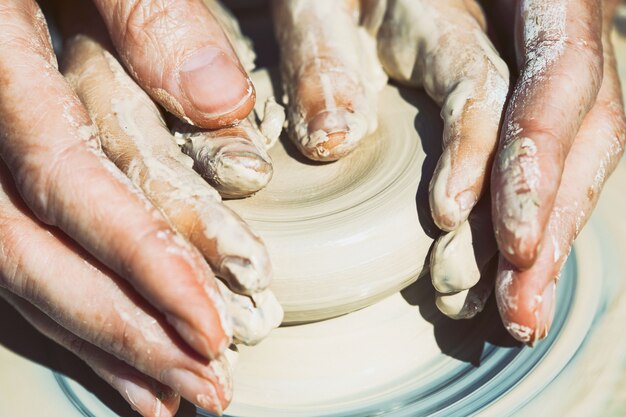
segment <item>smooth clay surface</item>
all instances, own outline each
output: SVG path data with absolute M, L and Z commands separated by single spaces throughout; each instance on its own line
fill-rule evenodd
M 228 201 L 227 205 L 241 215 L 265 241 L 274 267 L 274 275 L 271 287 L 284 308 L 286 323 L 314 321 L 340 315 L 371 304 L 414 282 L 422 270 L 432 239 L 425 231 L 431 230 L 431 236 L 436 236 L 427 206 L 417 208 L 416 195 L 419 187 L 421 191 L 420 201 L 427 204 L 427 182 L 421 183 L 422 171 L 432 169 L 441 148 L 438 110 L 423 94 L 406 91 L 401 93 L 397 88 L 388 86 L 381 94 L 378 132 L 368 137 L 349 157 L 333 163 L 316 163 L 304 159 L 285 136 L 269 151 L 274 164 L 274 177 L 267 187 L 249 199 Z M 255 74 L 254 81 L 262 105 L 264 96 L 272 94 L 268 72 L 260 71 Z M 425 149 L 430 152 L 427 161 Z

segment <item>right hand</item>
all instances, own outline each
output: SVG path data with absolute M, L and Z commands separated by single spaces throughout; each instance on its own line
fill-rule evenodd
M 199 406 L 219 413 L 227 404 L 231 396 L 228 364 L 223 355 L 233 336 L 253 344 L 281 319 L 275 308 L 271 317 L 264 315 L 264 304 L 276 307 L 275 300 L 266 290 L 271 272 L 264 245 L 237 216 L 222 204 L 218 194 L 195 175 L 164 127 L 159 111 L 116 61 L 107 61 L 104 46 L 86 35 L 72 46 L 83 55 L 67 59 L 69 84 L 58 71 L 43 15 L 34 1 L 7 1 L 0 6 L 0 154 L 3 160 L 0 169 L 0 294 L 38 329 L 82 358 L 144 416 L 175 414 L 180 395 Z M 104 19 L 119 54 L 132 70 L 137 82 L 165 107 L 201 126 L 219 126 L 245 116 L 250 109 L 249 79 L 237 66 L 236 57 L 215 19 L 197 2 L 171 2 L 162 10 L 163 2 L 96 0 Z M 100 117 L 116 99 L 136 98 L 138 104 L 121 117 L 148 117 L 144 127 L 151 133 L 133 137 L 120 122 Z M 186 58 L 194 50 L 227 57 L 216 63 L 201 61 L 209 67 L 200 72 L 197 61 L 185 76 L 177 72 L 185 63 L 173 60 Z M 162 24 L 175 15 L 196 35 L 177 38 L 179 31 L 163 30 Z M 215 102 L 215 96 L 206 91 L 206 85 L 228 86 L 222 97 L 232 98 Z M 131 36 L 139 30 L 151 43 L 148 49 Z M 82 58 L 111 67 L 84 68 Z M 131 177 L 132 183 L 107 156 L 117 153 L 116 164 Z M 226 75 L 230 83 L 209 83 Z M 184 56 L 168 56 L 171 50 L 187 52 Z M 256 309 L 248 296 L 262 298 Z M 154 133 L 154 149 L 144 139 Z M 214 273 L 226 281 L 229 287 L 216 281 Z M 137 51 L 151 51 L 149 56 L 137 56 Z M 165 172 L 173 174 L 168 177 L 155 177 Z

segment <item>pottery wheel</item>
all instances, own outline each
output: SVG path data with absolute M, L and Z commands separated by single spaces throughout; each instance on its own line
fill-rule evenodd
M 433 148 L 438 155 L 441 149 L 438 110 L 423 96 L 389 87 L 382 91 L 378 131 L 365 140 L 359 148 L 346 158 L 334 163 L 314 163 L 301 156 L 285 137 L 269 151 L 275 166 L 274 176 L 267 188 L 248 199 L 228 201 L 228 205 L 241 215 L 264 240 L 268 248 L 274 268 L 272 288 L 285 310 L 285 323 L 320 320 L 346 313 L 371 304 L 414 282 L 421 270 L 432 239 L 427 236 L 418 216 L 416 196 L 426 155 L 423 149 Z M 267 72 L 256 72 L 254 79 L 261 105 L 272 90 Z M 422 104 L 424 115 L 418 110 L 417 103 Z M 423 216 L 430 225 L 430 213 Z M 426 192 L 420 197 L 427 202 Z M 418 134 L 416 123 L 422 131 Z
M 272 151 L 277 173 L 270 187 L 251 199 L 228 203 L 245 217 L 266 241 L 274 258 L 275 278 L 273 288 L 288 312 L 288 321 L 309 323 L 279 328 L 257 347 L 241 347 L 235 374 L 235 394 L 227 415 L 235 417 L 361 416 L 382 415 L 386 416 L 547 415 L 626 415 L 626 257 L 626 223 L 622 207 L 626 207 L 626 162 L 622 162 L 607 184 L 594 215 L 575 244 L 558 286 L 556 315 L 549 336 L 532 349 L 514 342 L 503 329 L 492 301 L 482 314 L 470 321 L 454 321 L 443 316 L 434 306 L 434 294 L 427 275 L 418 278 L 433 236 L 428 213 L 419 203 L 425 199 L 428 178 L 438 156 L 440 128 L 437 109 L 420 93 L 400 92 L 391 86 L 383 92 L 379 135 L 371 137 L 348 160 L 326 165 L 308 165 L 287 145 L 279 145 Z M 49 359 L 57 355 L 53 349 L 46 351 L 40 335 L 24 346 L 11 345 L 13 338 L 4 339 L 0 348 L 0 416 L 98 417 L 131 416 L 126 403 L 87 370 L 70 374 L 74 379 L 19 357 L 18 353 L 51 367 Z M 25 327 L 9 328 L 20 319 L 13 317 L 0 321 L 0 335 L 23 332 Z M 626 56 L 626 41 L 615 39 L 619 59 Z M 180 416 L 209 415 L 185 405 Z M 266 73 L 257 84 L 270 86 Z M 622 63 L 619 70 L 624 80 L 626 69 Z M 79 363 L 66 355 L 61 360 Z M 321 322 L 316 319 L 338 316 Z M 6 306 L 0 313 L 8 317 Z

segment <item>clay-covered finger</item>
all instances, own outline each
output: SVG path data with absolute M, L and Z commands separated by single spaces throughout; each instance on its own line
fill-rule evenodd
M 117 51 L 126 67 L 136 80 L 150 96 L 178 117 L 198 126 L 213 129 L 230 125 L 245 118 L 254 107 L 255 91 L 246 71 L 218 19 L 211 13 L 202 0 L 181 1 L 133 0 L 94 0 L 95 4 L 104 20 Z
M 552 321 L 555 309 L 555 289 L 561 269 L 570 251 L 573 241 L 591 215 L 604 184 L 622 156 L 626 139 L 626 123 L 620 85 L 616 70 L 615 61 L 607 29 L 605 33 L 604 74 L 603 83 L 594 106 L 587 115 L 566 160 L 562 179 L 542 244 L 532 268 L 523 271 L 503 258 L 500 263 L 496 288 L 496 294 L 501 317 L 509 332 L 520 341 L 531 343 L 546 336 Z
M 443 294 L 454 293 L 469 289 L 475 286 L 484 274 L 487 265 L 497 252 L 497 247 L 493 233 L 493 228 L 491 220 L 490 203 L 489 198 L 484 198 L 478 204 L 467 220 L 459 226 L 456 230 L 442 234 L 434 243 L 430 259 L 430 273 L 433 285 L 438 292 Z
M 499 127 L 509 86 L 509 74 L 507 66 L 498 54 L 485 33 L 479 9 L 472 1 L 447 0 L 434 2 L 423 0 L 399 0 L 389 3 L 387 13 L 378 33 L 378 51 L 386 71 L 393 78 L 409 84 L 423 86 L 427 93 L 442 107 L 441 114 L 444 123 L 443 142 L 443 151 L 430 184 L 430 206 L 434 221 L 442 230 L 449 231 L 456 229 L 465 221 L 487 186 L 492 159 L 497 145 Z
M 244 295 L 235 293 L 219 280 L 218 287 L 233 321 L 233 334 L 235 343 L 242 343 L 246 345 L 253 345 L 257 344 L 265 338 L 270 332 L 281 324 L 284 315 L 282 307 L 272 292 L 268 289 L 249 295 Z
M 249 196 L 266 186 L 272 177 L 273 171 L 271 160 L 265 149 L 265 139 L 252 117 L 248 117 L 236 126 L 228 127 L 213 131 L 199 129 L 180 123 L 174 125 L 173 130 L 175 135 L 182 144 L 182 151 L 193 159 L 195 170 L 225 198 L 239 198 Z
M 230 368 L 223 355 L 211 361 L 189 349 L 166 322 L 163 316 L 142 299 L 127 283 L 105 268 L 57 231 L 46 227 L 29 216 L 26 208 L 14 205 L 19 200 L 3 175 L 0 196 L 0 215 L 3 221 L 0 227 L 3 249 L 8 256 L 0 264 L 0 286 L 31 303 L 57 323 L 80 339 L 95 346 L 172 389 L 199 406 L 218 411 L 228 404 L 231 395 Z M 33 247 L 39 248 L 35 257 L 32 251 Z M 200 310 L 194 309 L 195 314 L 202 314 Z
M 290 137 L 303 154 L 312 160 L 329 161 L 337 160 L 352 151 L 365 136 L 376 129 L 376 94 L 387 82 L 377 60 L 373 40 L 364 28 L 359 27 L 359 2 L 350 0 L 274 0 L 272 4 L 275 30 L 281 53 L 281 68 L 284 87 L 288 97 L 287 105 Z
M 172 130 L 181 145 L 184 152 L 194 160 L 194 169 L 202 175 L 224 198 L 239 198 L 249 196 L 267 185 L 273 174 L 272 164 L 266 150 L 279 138 L 284 122 L 284 110 L 272 97 L 266 100 L 264 116 L 259 127 L 253 112 L 236 125 L 216 130 L 209 130 L 196 127 L 180 121 L 173 122 Z M 224 30 L 242 64 L 247 71 L 253 71 L 255 55 L 250 40 L 243 35 L 235 18 L 218 1 L 206 0 L 205 4 Z
M 492 174 L 492 193 L 494 225 L 500 250 L 511 263 L 520 268 L 529 268 L 538 256 L 548 221 L 554 206 L 568 153 L 585 116 L 594 104 L 602 78 L 602 5 L 600 0 L 559 0 L 548 2 L 540 0 L 525 0 L 520 2 L 518 13 L 520 29 L 518 35 L 520 75 L 507 108 L 500 145 Z
M 66 81 L 57 70 L 50 46 L 42 31 L 35 1 L 3 2 L 2 19 L 13 22 L 0 30 L 0 71 L 4 80 L 0 95 L 0 152 L 16 182 L 20 195 L 39 219 L 61 229 L 98 259 L 130 282 L 149 302 L 163 313 L 187 343 L 203 355 L 216 357 L 230 342 L 228 318 L 220 307 L 221 302 L 216 288 L 207 283 L 213 274 L 198 252 L 173 231 L 166 220 L 106 157 L 100 147 L 98 132 L 85 108 Z
M 441 312 L 451 318 L 456 319 L 469 319 L 474 317 L 482 311 L 486 302 L 493 290 L 496 274 L 498 257 L 494 256 L 483 268 L 478 282 L 470 288 L 456 292 L 448 293 L 437 293 L 435 301 L 436 305 Z
M 66 348 L 82 360 L 99 376 L 116 390 L 133 409 L 145 417 L 170 417 L 175 415 L 180 402 L 180 396 L 170 388 L 145 375 L 123 362 L 90 343 L 83 340 L 59 325 L 31 304 L 4 289 L 0 289 L 0 296 L 6 300 L 32 325 L 40 332 L 60 345 Z
M 264 289 L 269 285 L 272 273 L 268 254 L 262 242 L 237 215 L 221 203 L 220 195 L 192 170 L 192 159 L 182 154 L 168 130 L 158 109 L 150 99 L 131 79 L 112 55 L 96 40 L 86 35 L 79 35 L 67 43 L 64 72 L 88 109 L 92 117 L 102 133 L 103 149 L 115 163 L 146 195 L 166 216 L 179 232 L 198 248 L 218 276 L 226 280 L 234 290 L 248 294 Z

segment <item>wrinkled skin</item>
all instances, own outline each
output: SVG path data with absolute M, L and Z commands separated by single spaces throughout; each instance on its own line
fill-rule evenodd
M 444 151 L 431 185 L 431 206 L 435 222 L 462 251 L 476 254 L 475 278 L 458 280 L 449 272 L 455 257 L 443 251 L 437 262 L 440 273 L 432 278 L 440 293 L 436 304 L 450 316 L 469 317 L 478 312 L 494 285 L 504 323 L 516 338 L 529 343 L 546 335 L 554 309 L 554 283 L 574 239 L 593 209 L 603 184 L 623 152 L 625 128 L 620 88 L 608 32 L 615 2 L 575 0 L 567 3 L 565 26 L 541 28 L 555 21 L 531 1 L 492 1 L 483 9 L 497 17 L 490 32 L 503 57 L 517 57 L 510 97 L 508 67 L 492 49 L 484 29 L 489 25 L 480 6 L 473 1 L 346 1 L 345 8 L 362 14 L 350 24 L 366 26 L 376 37 L 380 59 L 389 76 L 408 85 L 422 85 L 444 111 Z M 68 83 L 58 71 L 43 18 L 34 0 L 4 2 L 0 7 L 0 154 L 4 162 L 0 179 L 1 295 L 39 330 L 83 359 L 144 416 L 175 414 L 180 396 L 219 414 L 231 396 L 227 361 L 222 354 L 231 337 L 218 300 L 212 268 L 204 261 L 212 255 L 190 245 L 178 232 L 186 229 L 174 222 L 153 198 L 148 200 L 111 162 L 101 148 L 100 130 L 92 122 L 99 96 L 88 106 L 80 100 L 75 83 Z M 111 48 L 139 86 L 166 110 L 201 128 L 221 128 L 247 116 L 254 102 L 254 89 L 215 19 L 196 1 L 150 1 L 94 0 L 113 43 Z M 322 117 L 315 127 L 332 135 L 328 151 L 343 150 L 330 158 L 341 157 L 346 147 L 337 146 L 348 136 L 340 118 Z M 295 90 L 314 112 L 324 112 L 317 72 Z M 355 76 L 334 103 L 352 103 L 351 94 L 369 91 Z M 521 212 L 530 191 L 537 210 Z M 534 65 L 542 54 L 552 54 L 545 69 Z M 540 173 L 538 182 L 528 179 L 528 165 Z M 318 20 L 301 21 L 301 31 Z M 461 230 L 469 220 L 471 235 Z M 412 30 L 400 31 L 404 20 Z M 523 30 L 534 22 L 540 29 Z M 498 274 L 492 273 L 498 255 Z M 433 26 L 445 29 L 433 35 Z
M 181 397 L 218 414 L 231 401 L 230 369 L 224 353 L 233 339 L 255 344 L 268 330 L 257 331 L 230 317 L 262 315 L 263 303 L 252 306 L 248 298 L 262 293 L 264 303 L 273 299 L 264 292 L 272 273 L 264 245 L 235 214 L 222 205 L 220 195 L 190 169 L 191 161 L 178 150 L 156 107 L 144 92 L 165 109 L 199 128 L 222 128 L 247 117 L 255 102 L 254 88 L 218 22 L 201 1 L 156 1 L 94 0 L 112 44 L 106 46 L 83 34 L 100 56 L 117 56 L 132 78 L 119 66 L 121 77 L 109 76 L 104 94 L 92 94 L 88 68 L 74 67 L 74 77 L 66 80 L 59 71 L 44 17 L 34 0 L 8 0 L 0 4 L 0 243 L 0 294 L 45 335 L 77 354 L 144 416 L 174 416 Z M 148 131 L 166 152 L 161 156 L 138 151 L 134 137 L 115 131 L 113 124 L 98 119 L 101 110 L 136 88 L 140 104 L 129 115 L 149 115 Z M 89 22 L 74 2 L 59 1 L 65 26 L 72 33 L 72 22 Z M 151 181 L 153 172 L 173 172 L 170 176 Z M 192 206 L 195 200 L 205 203 L 202 212 Z M 215 217 L 229 227 L 215 227 Z M 231 288 L 216 281 L 215 275 L 224 279 Z M 232 246 L 233 238 L 247 245 Z M 172 204 L 178 198 L 189 206 Z M 112 128 L 102 136 L 102 127 Z M 280 321 L 280 311 L 271 318 Z M 197 185 L 189 192 L 189 181 Z

